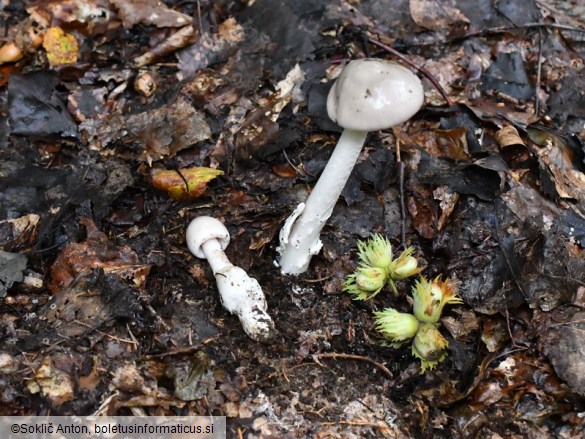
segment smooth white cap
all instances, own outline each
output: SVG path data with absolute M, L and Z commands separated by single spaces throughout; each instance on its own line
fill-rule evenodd
M 422 107 L 424 100 L 424 90 L 418 77 L 409 70 L 400 65 L 389 61 L 378 59 L 360 59 L 348 63 L 330 90 L 327 101 L 327 109 L 329 117 L 343 128 L 362 131 L 375 131 L 388 128 L 403 123 L 411 117 Z
M 206 256 L 201 247 L 206 242 L 212 239 L 216 239 L 219 243 L 222 250 L 226 249 L 230 241 L 230 236 L 228 230 L 220 221 L 215 218 L 207 216 L 201 216 L 192 220 L 187 229 L 186 234 L 186 239 L 187 245 L 192 254 L 201 259 L 206 259 Z

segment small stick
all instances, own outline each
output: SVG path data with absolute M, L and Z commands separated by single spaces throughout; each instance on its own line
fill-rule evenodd
M 405 208 L 404 185 L 405 164 L 401 161 L 400 142 L 398 138 L 396 138 L 396 158 L 398 167 L 399 179 L 399 197 L 400 207 L 401 229 L 401 243 L 404 248 L 406 244 L 406 213 Z
M 495 34 L 507 32 L 514 30 L 530 29 L 535 28 L 547 28 L 556 29 L 562 31 L 568 31 L 581 33 L 585 33 L 585 28 L 576 27 L 568 25 L 549 23 L 529 23 L 516 26 L 505 26 L 473 31 L 467 33 L 463 35 L 440 41 L 434 41 L 422 43 L 406 42 L 405 41 L 404 46 L 409 47 L 428 47 L 432 46 L 454 44 L 469 38 L 485 36 L 491 34 Z
M 339 359 L 337 358 L 347 359 L 358 360 L 367 362 L 373 365 L 379 369 L 387 375 L 388 377 L 393 378 L 392 372 L 382 364 L 373 360 L 368 357 L 358 355 L 339 353 L 322 353 L 318 354 L 312 355 L 313 359 L 318 363 L 318 359 L 324 359 L 328 358 Z
M 541 63 L 543 46 L 542 39 L 542 29 L 538 27 L 539 41 L 538 55 L 537 74 L 535 92 L 535 103 L 534 114 L 539 117 L 540 104 L 539 95 L 540 93 L 541 79 L 542 61 Z
M 318 364 L 314 362 L 308 362 L 306 363 L 301 363 L 287 369 L 275 372 L 272 373 L 264 377 L 253 382 L 254 384 L 268 380 L 269 380 L 278 376 L 282 375 L 288 383 L 290 381 L 287 376 L 287 372 L 288 373 L 296 369 L 313 365 Z
M 195 345 L 183 347 L 178 347 L 164 352 L 156 353 L 145 354 L 140 357 L 141 360 L 161 359 L 166 357 L 184 355 L 191 354 L 198 351 L 202 349 L 203 345 L 199 344 Z
M 387 51 L 395 56 L 408 65 L 415 69 L 428 79 L 433 85 L 441 95 L 446 102 L 448 106 L 452 106 L 454 104 L 448 96 L 446 92 L 433 75 L 424 68 L 417 65 L 408 59 L 401 53 L 395 49 L 376 40 L 368 36 L 368 40 L 373 44 Z

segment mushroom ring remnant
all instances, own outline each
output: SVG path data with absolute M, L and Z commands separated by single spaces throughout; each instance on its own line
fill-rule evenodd
M 363 59 L 350 62 L 344 69 L 332 87 L 327 100 L 327 108 L 329 117 L 344 129 L 336 147 L 312 192 L 303 206 L 299 206 L 285 222 L 280 234 L 280 244 L 277 250 L 281 255 L 279 262 L 283 274 L 300 274 L 306 271 L 313 255 L 319 252 L 322 246 L 320 232 L 329 218 L 358 158 L 368 132 L 384 129 L 403 123 L 415 114 L 421 107 L 424 101 L 424 91 L 419 78 L 403 66 L 385 60 L 373 59 Z
M 256 279 L 249 277 L 242 268 L 234 266 L 223 252 L 230 242 L 230 235 L 225 226 L 217 219 L 207 216 L 202 216 L 192 220 L 187 229 L 186 239 L 189 250 L 198 258 L 207 259 L 211 267 L 216 280 L 222 304 L 227 310 L 238 316 L 245 332 L 249 337 L 257 341 L 266 342 L 273 340 L 275 331 L 274 324 L 271 318 L 267 313 L 267 304 L 262 290 Z

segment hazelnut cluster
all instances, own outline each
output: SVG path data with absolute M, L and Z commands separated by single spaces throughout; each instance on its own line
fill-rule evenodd
M 412 256 L 414 248 L 409 246 L 398 258 L 394 258 L 391 244 L 386 238 L 375 233 L 368 242 L 358 241 L 358 255 L 360 262 L 357 270 L 346 279 L 343 290 L 353 295 L 355 300 L 368 300 L 378 294 L 387 283 L 391 286 L 393 293 L 399 295 L 394 282 L 419 274 L 424 268 L 418 267 L 418 260 Z
M 413 314 L 400 312 L 391 307 L 375 313 L 376 328 L 394 349 L 412 341 L 412 355 L 420 359 L 422 372 L 433 368 L 446 358 L 448 342 L 439 331 L 440 319 L 444 307 L 448 304 L 459 304 L 463 303 L 457 293 L 453 280 L 442 280 L 441 275 L 430 281 L 421 275 L 412 288 Z M 398 294 L 394 282 L 419 274 L 422 270 L 413 254 L 413 247 L 408 248 L 397 258 L 393 258 L 392 247 L 387 239 L 379 235 L 374 235 L 368 242 L 358 241 L 358 253 L 360 264 L 355 272 L 349 275 L 345 282 L 344 291 L 353 295 L 355 300 L 368 300 L 377 295 L 388 282 L 395 294 Z

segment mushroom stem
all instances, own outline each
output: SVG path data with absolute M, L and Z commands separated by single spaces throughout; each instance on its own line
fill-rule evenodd
M 281 253 L 280 264 L 282 273 L 289 274 L 299 274 L 306 271 L 312 257 L 320 251 L 322 244 L 319 238 L 322 229 L 329 218 L 358 158 L 367 135 L 367 131 L 345 129 L 342 134 L 329 160 L 318 181 L 306 202 L 303 212 L 296 220 L 289 235 L 285 236 L 281 233 L 279 252 Z
M 234 265 L 229 261 L 222 248 L 220 243 L 215 239 L 210 239 L 202 244 L 201 247 L 210 265 L 214 275 L 219 272 L 224 270 Z
M 222 223 L 215 218 L 203 216 L 192 220 L 186 232 L 186 239 L 189 250 L 198 258 L 207 259 L 215 277 L 223 306 L 230 312 L 238 316 L 246 334 L 254 340 L 264 342 L 270 342 L 275 334 L 274 324 L 267 312 L 267 303 L 261 287 L 256 279 L 252 278 L 241 268 L 233 265 L 226 256 L 224 252 L 230 241 L 230 236 L 228 231 Z

